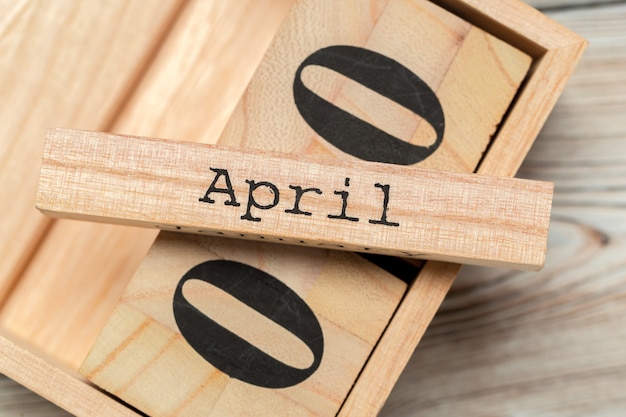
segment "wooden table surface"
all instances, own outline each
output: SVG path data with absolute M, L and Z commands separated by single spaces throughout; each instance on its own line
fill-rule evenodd
M 519 177 L 553 181 L 556 187 L 546 268 L 538 273 L 526 273 L 471 267 L 465 267 L 387 402 L 380 416 L 626 416 L 626 1 L 556 0 L 533 0 L 532 4 L 590 41 L 588 50 L 520 172 Z M 8 379 L 0 376 L 0 417 L 33 416 L 62 416 L 68 414 Z

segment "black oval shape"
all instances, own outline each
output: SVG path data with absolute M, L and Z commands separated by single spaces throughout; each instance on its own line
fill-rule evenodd
M 321 49 L 308 56 L 300 65 L 296 72 L 293 89 L 295 103 L 301 115 L 313 130 L 330 143 L 341 150 L 366 161 L 406 165 L 417 163 L 427 158 L 439 147 L 443 139 L 445 125 L 443 109 L 436 95 L 425 82 L 397 61 L 371 50 L 352 46 L 337 45 Z M 302 80 L 302 71 L 309 65 L 321 66 L 335 71 L 396 102 L 426 120 L 436 132 L 436 141 L 429 146 L 414 145 L 397 138 L 343 110 L 319 96 L 305 86 Z
M 177 286 L 173 300 L 173 310 L 176 323 L 182 335 L 196 352 L 218 369 L 232 377 L 248 383 L 269 388 L 282 388 L 298 384 L 314 373 L 320 364 L 324 348 L 323 334 L 319 323 L 312 310 L 296 293 L 276 278 L 254 267 L 238 262 L 223 260 L 213 260 L 196 265 L 183 275 Z M 314 360 L 310 367 L 304 369 L 294 368 L 275 359 L 205 315 L 183 296 L 183 285 L 190 279 L 200 280 L 217 287 L 286 329 L 306 344 L 313 354 Z

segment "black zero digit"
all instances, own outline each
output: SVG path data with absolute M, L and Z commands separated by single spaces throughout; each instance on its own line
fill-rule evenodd
M 310 308 L 296 293 L 276 278 L 254 267 L 238 262 L 223 260 L 213 260 L 196 265 L 187 272 L 178 283 L 173 300 L 173 309 L 176 323 L 182 335 L 196 352 L 218 369 L 232 377 L 248 383 L 269 388 L 282 388 L 294 385 L 304 380 L 314 373 L 320 364 L 324 348 L 323 334 L 319 322 Z M 272 357 L 208 317 L 188 301 L 183 294 L 183 287 L 188 280 L 200 280 L 219 288 L 273 321 L 300 339 L 313 353 L 313 362 L 307 369 L 301 369 L 290 366 Z
M 444 114 L 440 103 L 436 95 L 425 82 L 397 61 L 373 51 L 358 47 L 337 45 L 321 49 L 308 56 L 301 64 L 296 72 L 293 88 L 295 103 L 302 117 L 317 134 L 339 149 L 358 158 L 368 161 L 405 165 L 415 164 L 427 158 L 439 147 L 443 139 L 444 129 Z M 335 71 L 386 97 L 417 114 L 430 124 L 436 133 L 435 142 L 428 146 L 414 145 L 397 138 L 343 110 L 319 96 L 305 86 L 302 80 L 302 73 L 305 68 L 312 65 L 321 66 Z

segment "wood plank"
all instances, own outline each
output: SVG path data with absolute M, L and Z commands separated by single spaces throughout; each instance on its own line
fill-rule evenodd
M 603 416 L 619 415 L 626 406 L 623 382 L 626 377 L 624 289 L 624 247 L 626 228 L 624 179 L 626 126 L 618 115 L 626 113 L 626 50 L 621 47 L 626 41 L 626 6 L 621 4 L 551 13 L 551 17 L 591 40 L 589 48 L 522 168 L 520 175 L 555 182 L 555 196 L 547 263 L 543 271 L 533 275 L 471 267 L 465 268 L 380 415 L 387 417 L 411 415 L 444 416 L 459 414 L 470 416 L 518 414 L 522 415 Z
M 132 95 L 124 107 L 115 109 L 109 130 L 133 134 L 173 137 L 189 140 L 215 141 L 263 54 L 290 5 L 290 1 L 279 0 L 222 2 L 201 0 L 188 3 Z M 111 312 L 123 289 L 154 240 L 155 232 L 117 226 L 61 221 L 55 223 L 0 313 L 0 325 L 76 370 Z M 42 143 L 33 144 L 39 164 Z M 81 107 L 83 97 L 71 98 L 74 106 Z M 75 78 L 70 68 L 62 67 L 69 78 Z M 60 119 L 47 122 L 48 127 L 63 123 Z M 85 37 L 81 30 L 75 34 L 77 41 Z M 66 299 L 50 297 L 49 294 L 64 294 Z M 109 29 L 116 32 L 118 22 Z
M 0 120 L 0 199 L 11 204 L 0 204 L 0 252 L 4 255 L 0 269 L 0 303 L 4 300 L 48 229 L 51 222 L 33 209 L 36 184 L 32 174 L 38 170 L 42 145 L 41 136 L 47 127 L 58 125 L 104 130 L 108 128 L 112 117 L 148 61 L 152 51 L 170 22 L 177 14 L 180 1 L 114 1 L 94 4 L 70 0 L 54 2 L 20 1 L 3 3 L 0 7 L 0 97 L 5 104 Z
M 219 147 L 208 145 L 67 129 L 55 129 L 47 131 L 37 201 L 37 208 L 48 215 L 79 220 L 95 221 L 186 232 L 296 244 L 468 264 L 537 270 L 543 266 L 550 214 L 552 183 L 456 173 L 368 162 L 342 162 L 287 154 Z
M 617 2 L 614 0 L 528 0 L 527 3 L 536 8 L 545 12 L 555 13 L 564 10 L 576 8 L 582 9 L 583 11 L 587 9 L 604 5 L 610 5 Z
M 454 142 L 454 136 L 443 137 L 444 144 L 434 155 L 442 168 L 466 171 L 473 170 L 507 108 L 530 64 L 530 57 L 458 19 L 428 2 L 395 0 L 388 2 L 342 2 L 299 1 L 282 28 L 220 139 L 220 144 L 244 147 L 350 158 L 340 146 L 333 146 L 314 132 L 301 117 L 293 101 L 294 75 L 300 76 L 305 87 L 335 106 L 344 106 L 366 120 L 369 125 L 376 125 L 382 110 L 393 117 L 403 110 L 387 105 L 384 110 L 368 107 L 361 90 L 350 81 L 329 71 L 306 74 L 304 66 L 298 71 L 299 64 L 320 49 L 335 44 L 350 45 L 377 50 L 379 54 L 388 53 L 410 71 L 418 72 L 441 98 L 444 103 L 451 103 L 454 97 L 467 100 L 465 108 L 477 106 L 485 111 L 476 115 L 465 112 L 465 116 L 471 118 L 476 132 L 463 150 L 455 150 L 448 142 Z M 427 154 L 432 148 L 440 124 L 434 123 L 435 135 L 403 136 L 401 142 L 409 143 Z M 227 401 L 228 398 L 238 398 L 243 402 L 254 401 L 249 390 L 237 390 L 231 394 L 228 390 L 223 393 L 224 402 L 218 400 L 215 407 L 236 405 L 239 401 Z M 444 54 L 408 53 L 420 45 L 433 45 L 435 40 L 448 43 L 454 47 L 443 49 Z M 398 18 L 404 19 L 410 16 L 431 23 L 422 25 L 389 25 Z M 428 127 L 416 117 L 400 128 L 412 133 Z M 448 118 L 462 119 L 461 106 L 450 105 Z M 478 60 L 485 65 L 478 71 L 458 71 L 453 68 L 473 67 Z M 122 392 L 122 397 L 128 396 L 131 402 L 138 400 L 139 393 Z M 450 131 L 462 132 L 466 125 L 451 123 Z M 394 44 L 390 38 L 403 42 L 404 47 L 378 48 Z M 422 73 L 419 68 L 428 67 L 442 69 L 438 76 L 432 70 Z M 158 400 L 146 412 L 157 413 Z M 312 58 L 329 57 L 325 50 Z M 466 161 L 462 156 L 469 152 L 474 161 Z M 454 96 L 455 88 L 465 91 L 464 95 Z M 152 250 L 159 248 L 163 243 L 159 238 Z M 156 396 L 152 391 L 143 394 L 143 398 Z M 333 273 L 347 276 L 344 268 Z M 100 339 L 94 351 L 107 342 Z M 380 275 L 372 265 L 371 274 Z M 114 381 L 109 381 L 110 389 L 115 389 Z M 427 116 L 427 123 L 433 125 L 433 119 Z M 366 262 L 354 256 L 354 262 Z M 482 99 L 491 104 L 477 104 Z M 485 97 L 485 91 L 496 92 Z M 304 404 L 317 404 L 309 399 Z M 427 50 L 441 52 L 436 47 Z M 152 257 L 145 262 L 155 262 Z M 354 60 L 354 64 L 366 61 Z M 325 408 L 325 416 L 331 408 Z

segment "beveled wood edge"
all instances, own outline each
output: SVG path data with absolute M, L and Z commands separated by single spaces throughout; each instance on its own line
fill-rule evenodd
M 532 7 L 518 0 L 504 2 L 487 0 L 431 0 L 439 5 L 532 56 L 534 63 L 527 78 L 479 166 L 477 172 L 485 175 L 514 176 L 522 163 L 581 57 L 588 43 L 585 39 L 559 24 Z M 337 415 L 341 417 L 372 416 L 377 415 L 409 360 L 462 266 L 428 261 L 411 285 Z
M 430 0 L 442 7 L 523 51 L 535 58 L 541 57 L 548 51 L 581 44 L 587 45 L 586 40 L 536 9 L 520 0 L 495 1 L 489 0 Z
M 116 416 L 125 417 L 141 417 L 128 407 L 102 392 L 59 364 L 54 364 L 52 360 L 44 359 L 44 355 L 35 353 L 36 349 L 26 343 L 2 331 L 0 335 L 0 372 L 8 377 L 74 415 L 85 417 Z
M 338 413 L 338 417 L 359 416 L 376 416 L 384 404 L 388 396 L 449 290 L 462 265 L 429 261 L 424 266 L 417 278 L 410 285 L 388 326 L 358 378 L 353 388 Z

